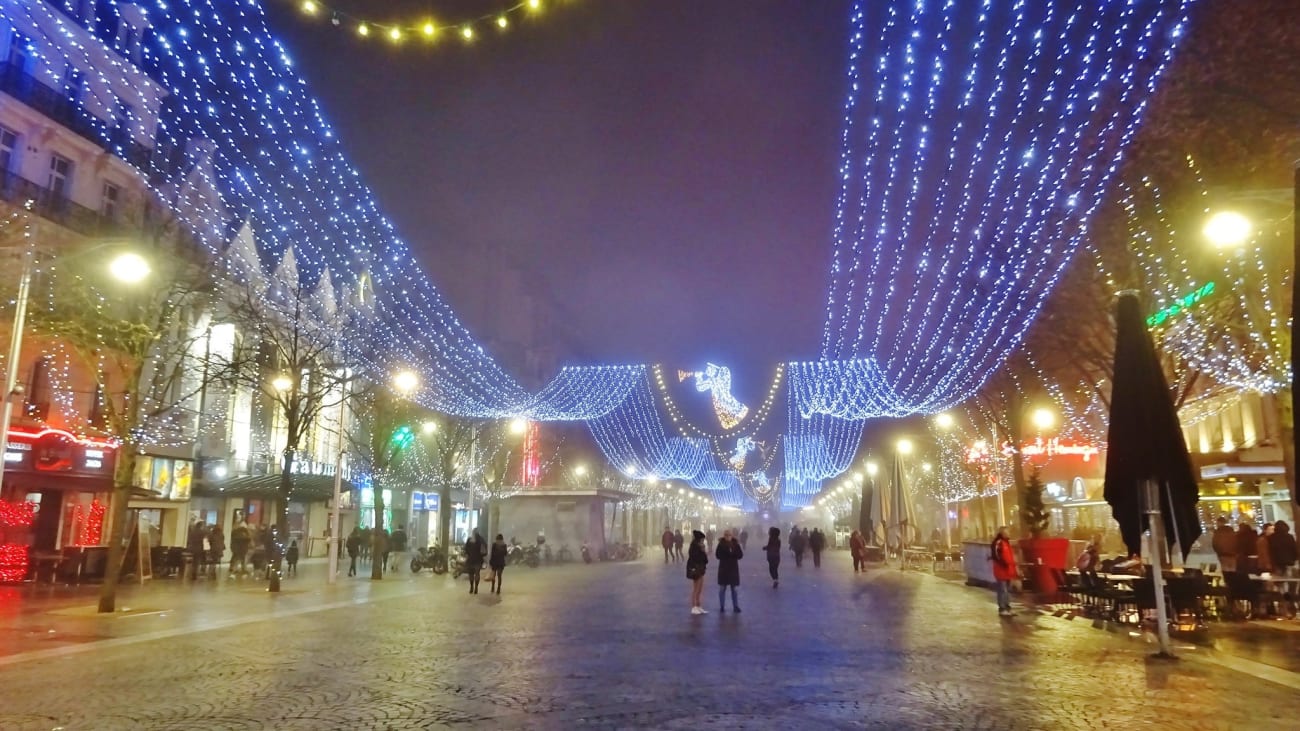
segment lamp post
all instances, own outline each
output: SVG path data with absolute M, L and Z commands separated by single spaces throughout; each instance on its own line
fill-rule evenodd
M 345 412 L 347 401 L 347 394 L 349 382 L 345 379 L 342 387 L 343 391 L 339 406 L 336 459 L 334 467 L 335 472 L 332 490 L 332 501 L 329 521 L 330 531 L 330 538 L 327 542 L 327 550 L 329 550 L 327 584 L 336 584 L 339 567 L 340 516 L 341 484 L 345 458 Z

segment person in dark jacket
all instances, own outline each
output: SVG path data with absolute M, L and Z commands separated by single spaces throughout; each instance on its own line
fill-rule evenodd
M 1254 573 L 1256 566 L 1256 557 L 1258 536 L 1251 522 L 1243 519 L 1238 526 L 1237 537 L 1237 572 L 1247 574 Z
M 232 578 L 236 573 L 236 566 L 238 566 L 238 573 L 241 577 L 247 573 L 247 558 L 252 539 L 252 532 L 247 524 L 241 519 L 237 518 L 231 533 L 231 553 L 230 574 Z
M 1282 575 L 1289 575 L 1293 572 L 1297 559 L 1297 544 L 1295 538 L 1291 533 L 1288 523 L 1279 519 L 1275 524 L 1274 532 L 1270 538 L 1271 555 L 1276 572 Z
M 691 601 L 692 605 L 691 614 L 696 615 L 708 614 L 701 606 L 704 578 L 707 573 L 708 556 L 706 534 L 695 529 L 692 533 L 693 538 L 688 550 L 686 565 L 687 578 L 692 581 Z
M 795 557 L 796 567 L 801 567 L 805 551 L 807 547 L 807 541 L 806 534 L 796 527 L 793 527 L 789 540 L 790 547 Z
M 814 528 L 809 538 L 808 546 L 811 551 L 815 568 L 820 568 L 821 554 L 825 547 L 825 534 L 821 532 L 819 528 Z
M 681 530 L 677 529 L 674 533 L 674 538 L 675 560 L 679 561 L 683 560 L 684 537 Z
M 675 542 L 675 537 L 671 529 L 665 528 L 661 538 L 661 543 L 664 551 L 665 563 L 669 563 L 673 558 L 673 554 Z
M 346 540 L 346 548 L 350 561 L 348 573 L 349 577 L 356 576 L 357 572 L 357 561 L 360 554 L 362 541 L 360 530 L 354 527 Z
M 490 586 L 490 593 L 501 594 L 502 575 L 504 570 L 509 549 L 502 534 L 497 534 L 490 550 L 489 566 L 492 571 L 492 582 Z
M 718 576 L 720 613 L 725 613 L 725 606 L 726 590 L 730 588 L 733 609 L 734 613 L 740 613 L 737 596 L 737 588 L 740 583 L 739 560 L 743 558 L 743 549 L 737 538 L 733 535 L 731 530 L 725 530 L 716 548 L 715 555 L 718 560 Z
M 187 549 L 192 554 L 193 579 L 204 573 L 206 560 L 205 544 L 206 532 L 206 527 L 204 522 L 200 520 L 194 522 L 190 527 L 187 538 Z
M 778 588 L 779 582 L 778 567 L 779 569 L 781 546 L 780 529 L 776 527 L 770 527 L 769 532 L 769 539 L 764 548 L 766 555 L 769 569 L 769 573 L 773 583 L 773 588 Z
M 287 575 L 292 576 L 297 576 L 297 566 L 299 559 L 299 548 L 296 539 L 292 539 L 290 544 L 286 552 Z
M 480 576 L 484 561 L 486 550 L 485 542 L 476 529 L 465 544 L 465 568 L 470 577 L 470 594 L 478 594 Z
M 219 578 L 220 569 L 225 550 L 225 540 L 224 533 L 220 525 L 212 525 L 208 533 L 208 542 L 209 548 L 208 552 L 209 566 L 208 568 L 209 574 L 212 578 Z
M 1224 517 L 1218 517 L 1217 526 L 1212 535 L 1212 546 L 1223 572 L 1235 572 L 1237 559 L 1237 541 L 1235 533 L 1228 524 L 1228 520 Z

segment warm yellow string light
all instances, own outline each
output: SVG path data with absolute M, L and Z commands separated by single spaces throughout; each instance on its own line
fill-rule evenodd
M 327 0 L 291 0 L 304 15 L 314 18 L 323 16 L 329 18 L 334 26 L 354 29 L 359 37 L 368 38 L 374 29 L 381 32 L 395 43 L 402 41 L 408 33 L 431 41 L 446 30 L 454 30 L 466 42 L 476 39 L 478 27 L 490 24 L 502 32 L 508 29 L 512 21 L 510 16 L 518 14 L 535 14 L 543 9 L 543 0 L 521 0 L 503 10 L 453 22 L 441 23 L 431 19 L 424 19 L 413 22 L 382 22 L 331 7 Z

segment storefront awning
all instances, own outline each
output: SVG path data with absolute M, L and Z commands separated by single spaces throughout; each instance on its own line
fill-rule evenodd
M 275 499 L 279 497 L 281 475 L 267 475 L 229 478 L 220 480 L 208 479 L 196 481 L 193 492 L 196 496 L 207 497 L 240 497 L 264 499 Z M 291 479 L 291 500 L 303 502 L 317 502 L 330 500 L 333 496 L 334 476 L 303 474 L 292 474 Z M 348 480 L 342 480 L 341 492 L 351 491 L 354 487 Z

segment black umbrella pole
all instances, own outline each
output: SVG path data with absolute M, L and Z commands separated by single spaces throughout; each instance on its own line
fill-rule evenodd
M 1158 484 L 1153 481 L 1147 481 L 1143 483 L 1146 508 L 1151 534 L 1152 554 L 1151 571 L 1157 616 L 1157 632 L 1159 644 L 1159 651 L 1155 657 L 1174 658 L 1171 648 L 1164 591 L 1163 562 L 1162 556 L 1166 546 L 1161 513 L 1161 498 Z

